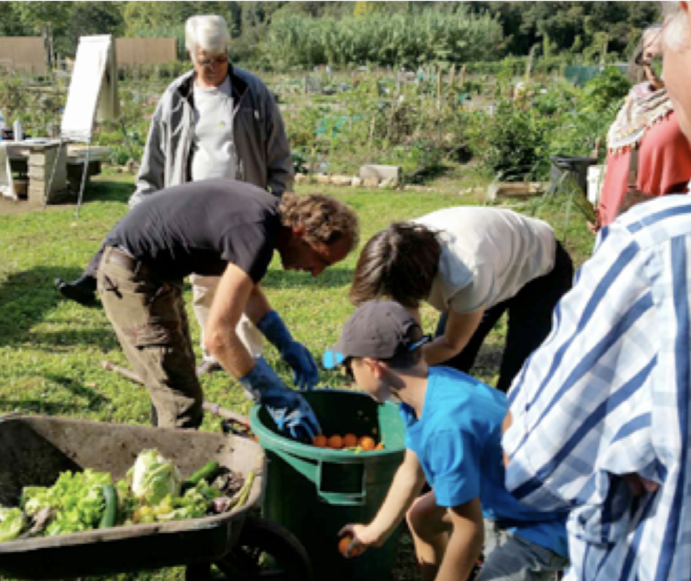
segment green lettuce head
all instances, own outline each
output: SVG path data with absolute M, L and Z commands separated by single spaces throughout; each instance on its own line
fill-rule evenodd
M 136 498 L 150 505 L 157 505 L 168 495 L 179 496 L 182 482 L 179 471 L 173 463 L 165 458 L 156 450 L 145 450 L 140 453 L 133 467 L 129 473 L 132 491 Z
M 17 508 L 4 508 L 0 507 L 0 542 L 10 541 L 17 538 L 28 524 L 27 518 L 21 510 Z

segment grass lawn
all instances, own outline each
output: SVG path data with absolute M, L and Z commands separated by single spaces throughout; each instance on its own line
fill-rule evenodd
M 98 366 L 103 359 L 127 366 L 114 334 L 101 308 L 88 309 L 60 299 L 53 286 L 55 276 L 71 279 L 79 274 L 110 228 L 127 212 L 126 202 L 133 189 L 134 176 L 105 173 L 88 188 L 80 219 L 75 222 L 73 206 L 54 207 L 44 211 L 0 214 L 0 396 L 0 415 L 17 410 L 35 413 L 85 418 L 93 420 L 146 425 L 149 421 L 149 400 L 145 390 Z M 357 252 L 315 280 L 305 273 L 283 272 L 275 259 L 263 284 L 270 302 L 283 316 L 296 338 L 307 345 L 319 361 L 322 350 L 336 341 L 340 328 L 352 310 L 346 296 L 357 258 Z M 475 198 L 458 195 L 458 189 L 445 184 L 436 192 L 396 192 L 377 190 L 326 188 L 327 193 L 355 207 L 361 219 L 361 244 L 392 220 L 404 220 L 452 205 L 478 203 Z M 563 198 L 510 205 L 514 209 L 550 221 L 578 265 L 590 254 L 593 240 L 577 210 L 572 210 L 565 230 L 567 200 Z M 206 399 L 247 413 L 249 405 L 236 382 L 221 373 L 202 379 Z M 497 371 L 503 331 L 502 325 L 491 335 L 480 358 L 476 375 L 492 383 Z M 119 578 L 183 578 L 178 569 L 124 576 Z M 395 578 L 412 580 L 411 553 L 407 549 Z M 265 356 L 288 379 L 287 367 L 278 361 L 276 352 L 270 347 Z M 428 331 L 433 332 L 437 314 L 426 308 L 423 318 Z M 323 385 L 337 386 L 343 379 L 323 372 Z M 190 306 L 188 310 L 196 345 L 200 333 Z M 219 431 L 218 421 L 206 419 L 202 430 Z M 300 193 L 326 190 L 315 186 L 303 186 Z M 401 544 L 410 549 L 410 539 L 404 536 Z M 188 286 L 185 298 L 191 303 L 191 291 Z

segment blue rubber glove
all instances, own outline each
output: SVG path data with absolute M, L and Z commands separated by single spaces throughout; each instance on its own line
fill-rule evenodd
M 293 339 L 292 335 L 279 315 L 276 311 L 270 311 L 258 322 L 257 327 L 268 340 L 277 348 L 285 362 L 292 368 L 294 384 L 301 389 L 311 389 L 319 383 L 319 373 L 316 362 L 306 347 Z
M 241 384 L 257 402 L 265 406 L 278 427 L 280 431 L 288 431 L 293 439 L 310 442 L 321 432 L 320 425 L 311 407 L 300 394 L 286 387 L 273 370 L 263 358 L 259 357 L 253 370 L 240 380 Z

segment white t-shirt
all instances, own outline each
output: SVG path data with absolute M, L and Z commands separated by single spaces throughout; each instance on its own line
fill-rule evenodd
M 192 181 L 196 181 L 215 178 L 226 178 L 235 179 L 237 170 L 237 159 L 233 134 L 233 103 L 230 80 L 227 76 L 225 80 L 219 87 L 208 88 L 194 87 L 194 105 L 196 119 L 193 142 L 193 151 L 191 171 Z
M 455 207 L 434 212 L 413 221 L 440 233 L 442 245 L 438 274 L 434 281 L 428 302 L 438 310 L 444 312 L 450 309 L 461 314 L 471 313 L 481 308 L 489 308 L 514 296 L 527 283 L 550 272 L 554 266 L 556 247 L 556 240 L 550 225 L 540 220 L 526 217 L 509 210 L 478 207 Z

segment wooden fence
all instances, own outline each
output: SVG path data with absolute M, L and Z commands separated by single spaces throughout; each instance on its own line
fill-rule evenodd
M 46 57 L 44 46 L 44 42 L 42 37 L 0 37 L 0 67 L 16 71 L 22 71 L 32 73 L 43 73 L 47 72 Z
M 165 64 L 177 60 L 176 38 L 118 38 L 116 41 L 116 54 L 118 66 L 124 68 L 141 65 L 146 65 Z

